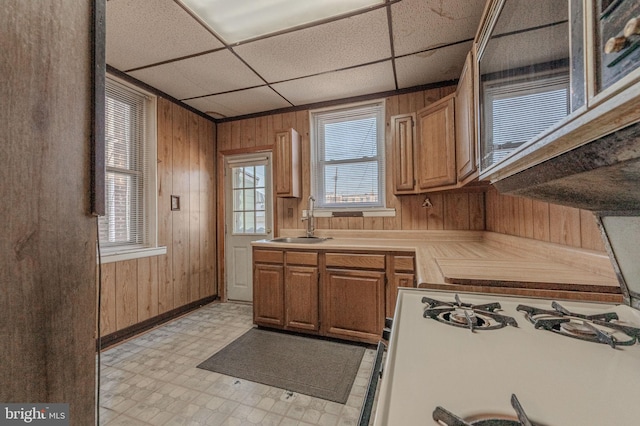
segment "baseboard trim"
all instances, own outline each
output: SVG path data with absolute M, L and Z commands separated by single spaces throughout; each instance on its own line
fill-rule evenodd
M 98 352 L 130 338 L 136 335 L 149 330 L 160 325 L 217 300 L 218 296 L 214 295 L 190 303 L 166 312 L 133 325 L 101 337 L 96 340 L 96 349 Z

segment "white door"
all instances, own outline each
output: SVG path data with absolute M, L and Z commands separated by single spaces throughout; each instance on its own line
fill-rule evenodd
M 225 271 L 227 295 L 228 300 L 253 301 L 252 266 L 252 255 L 251 242 L 256 240 L 272 238 L 272 192 L 271 153 L 258 153 L 260 154 L 225 156 Z

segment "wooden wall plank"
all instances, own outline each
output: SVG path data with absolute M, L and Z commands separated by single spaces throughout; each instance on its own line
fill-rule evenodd
M 581 240 L 582 248 L 600 251 L 606 251 L 604 241 L 600 230 L 597 225 L 595 216 L 592 212 L 584 210 L 580 210 L 580 222 Z
M 550 221 L 550 241 L 555 243 L 573 246 L 580 247 L 581 243 L 580 226 L 580 215 L 579 210 L 567 207 L 551 204 L 549 205 Z
M 189 162 L 188 119 L 187 111 L 174 104 L 173 109 L 173 172 L 172 176 L 173 188 L 173 194 L 180 197 L 180 211 L 172 211 L 173 241 L 173 259 L 174 301 L 175 308 L 189 303 L 189 213 L 190 209 L 189 178 L 190 173 Z
M 171 102 L 162 98 L 158 98 L 158 121 L 157 150 L 158 160 L 157 164 L 158 190 L 158 245 L 166 247 L 168 253 L 159 257 L 158 262 L 158 313 L 161 314 L 174 308 L 173 293 L 173 233 L 171 205 L 170 197 L 173 192 L 173 182 L 172 178 L 173 166 L 173 108 Z
M 200 146 L 200 122 L 199 117 L 193 114 L 188 114 L 188 147 L 189 161 L 188 165 L 189 175 L 189 186 L 188 190 L 189 198 L 188 227 L 189 225 L 189 255 L 188 259 L 189 263 L 188 269 L 189 279 L 189 294 L 188 298 L 189 302 L 195 301 L 201 299 L 200 290 L 201 268 L 200 261 L 200 236 L 203 230 L 202 225 L 200 205 L 200 171 L 201 167 Z
M 108 263 L 101 265 L 101 290 L 100 313 L 100 334 L 105 335 L 113 332 L 117 330 L 116 317 L 116 263 Z
M 133 260 L 123 261 L 116 264 L 115 294 L 116 296 L 116 324 L 118 330 L 138 323 L 138 303 L 137 299 L 138 295 L 137 282 L 137 259 Z
M 202 275 L 200 281 L 200 296 L 205 297 L 217 294 L 215 268 L 216 270 L 216 254 L 215 250 L 216 206 L 215 163 L 215 140 L 214 125 L 209 121 L 202 119 L 200 127 L 199 144 L 200 158 L 200 194 L 199 198 L 201 218 L 201 232 L 199 236 L 200 252 L 200 263 L 202 270 Z
M 452 193 L 444 195 L 444 229 L 459 230 L 466 230 L 470 229 L 469 218 L 469 201 L 468 194 L 464 193 Z
M 534 238 L 534 225 L 533 204 L 533 200 L 525 198 L 520 198 L 519 202 L 521 207 L 522 216 L 520 222 L 520 236 L 527 238 Z
M 252 148 L 256 146 L 256 119 L 246 119 L 241 121 L 241 135 L 240 146 L 243 148 Z
M 485 193 L 469 193 L 469 222 L 471 230 L 485 230 Z
M 140 322 L 158 315 L 158 257 L 146 257 L 137 259 L 137 321 Z
M 550 227 L 549 204 L 544 202 L 537 201 L 533 201 L 532 203 L 534 223 L 534 239 L 545 241 L 550 241 Z

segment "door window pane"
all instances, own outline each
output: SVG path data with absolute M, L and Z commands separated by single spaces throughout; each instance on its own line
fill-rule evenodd
M 233 182 L 232 180 L 234 223 L 233 234 L 246 234 L 265 233 L 265 196 L 266 198 L 265 181 L 266 167 L 263 165 L 254 166 L 236 167 L 232 168 Z

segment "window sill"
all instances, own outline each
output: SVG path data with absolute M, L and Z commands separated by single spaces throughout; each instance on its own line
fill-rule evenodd
M 313 211 L 313 215 L 318 218 L 325 217 L 353 216 L 364 217 L 396 217 L 396 210 L 392 208 L 346 208 L 322 209 L 318 208 Z M 303 217 L 307 217 L 307 210 L 303 210 Z
M 129 249 L 117 249 L 110 251 L 102 252 L 100 259 L 102 264 L 148 257 L 163 255 L 167 253 L 167 248 L 163 246 L 159 247 L 153 247 Z

